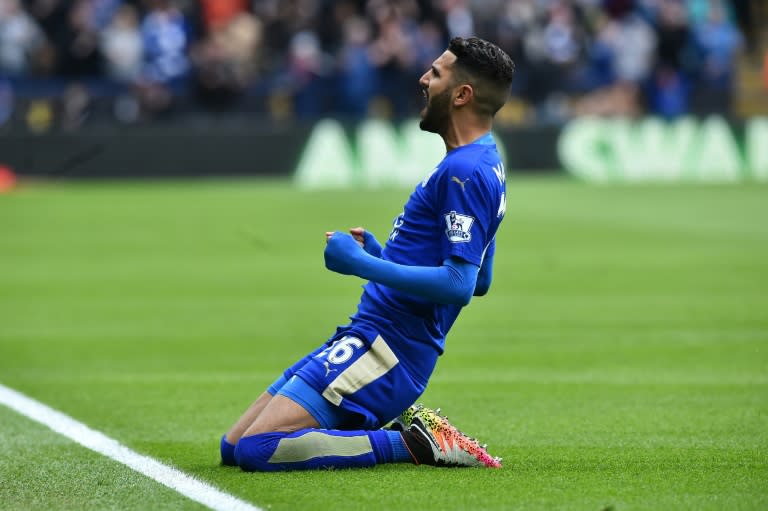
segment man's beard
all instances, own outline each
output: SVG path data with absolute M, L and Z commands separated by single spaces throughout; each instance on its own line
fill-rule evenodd
M 424 118 L 420 122 L 420 128 L 425 131 L 440 134 L 444 132 L 448 125 L 450 116 L 449 109 L 451 94 L 450 88 L 434 96 L 428 101 Z

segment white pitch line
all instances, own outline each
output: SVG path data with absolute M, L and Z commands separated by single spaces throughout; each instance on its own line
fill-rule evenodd
M 151 457 L 139 454 L 113 439 L 58 411 L 19 392 L 0 384 L 0 403 L 70 439 L 85 447 L 117 461 L 146 476 L 211 509 L 218 511 L 264 511 L 249 503 L 221 491 L 178 470 L 168 466 Z

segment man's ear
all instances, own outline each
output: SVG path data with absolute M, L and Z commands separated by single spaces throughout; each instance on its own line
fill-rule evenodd
M 454 94 L 455 94 L 453 102 L 454 106 L 462 106 L 467 104 L 473 99 L 474 95 L 474 90 L 472 86 L 468 84 L 462 84 L 456 88 Z

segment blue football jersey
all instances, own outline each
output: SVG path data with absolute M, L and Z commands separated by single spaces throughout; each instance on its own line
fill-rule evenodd
M 399 264 L 413 266 L 441 266 L 443 261 L 451 257 L 456 257 L 480 267 L 488 249 L 493 250 L 493 240 L 505 212 L 506 205 L 504 168 L 492 136 L 488 134 L 473 143 L 452 150 L 416 188 L 405 205 L 403 212 L 394 221 L 392 230 L 382 252 L 382 258 Z M 445 337 L 461 310 L 461 306 L 435 303 L 415 295 L 399 291 L 374 282 L 367 282 L 357 312 L 352 318 L 353 323 L 362 322 L 374 325 L 416 375 L 428 379 L 438 355 L 443 352 Z

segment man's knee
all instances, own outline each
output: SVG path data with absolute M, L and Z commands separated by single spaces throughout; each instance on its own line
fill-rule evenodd
M 235 460 L 242 470 L 250 472 L 255 471 L 272 471 L 279 470 L 279 467 L 270 464 L 269 461 L 274 453 L 280 440 L 287 435 L 284 433 L 264 433 L 243 437 L 238 441 L 234 451 Z
M 220 441 L 220 450 L 221 460 L 223 465 L 232 466 L 237 465 L 235 457 L 235 449 L 236 445 L 233 444 L 228 441 L 226 435 L 223 435 Z

